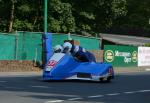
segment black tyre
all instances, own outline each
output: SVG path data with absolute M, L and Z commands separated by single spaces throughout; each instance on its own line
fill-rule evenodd
M 107 83 L 111 82 L 111 77 L 110 76 L 108 77 L 100 78 L 100 82 Z

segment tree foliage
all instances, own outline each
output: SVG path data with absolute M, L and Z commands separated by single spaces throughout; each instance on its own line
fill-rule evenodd
M 50 0 L 49 4 L 48 21 L 49 25 L 48 23 L 49 31 L 56 32 L 64 32 L 62 33 L 69 32 L 74 32 L 75 30 L 75 20 L 72 14 L 72 9 L 71 11 L 72 7 L 71 4 L 62 2 L 61 0 Z
M 129 35 L 146 36 L 149 36 L 150 37 L 149 35 L 150 31 L 150 26 L 149 22 L 150 18 L 150 1 L 148 0 L 127 0 L 127 15 L 120 17 L 114 20 L 114 24 L 113 24 L 111 29 L 112 33 L 126 34 Z
M 139 28 L 143 30 L 150 30 L 150 26 L 148 23 L 148 21 L 150 17 L 150 1 L 148 0 L 139 1 L 135 0 L 48 0 L 48 31 L 51 32 L 66 33 L 70 32 L 77 33 L 84 35 L 93 35 L 97 34 L 101 32 L 107 32 L 120 33 L 120 31 L 127 31 L 127 29 L 132 30 Z M 20 31 L 38 31 L 42 32 L 43 30 L 43 22 L 44 16 L 43 18 L 44 11 L 43 13 L 44 7 L 44 0 L 0 0 L 0 31 L 3 32 L 8 32 L 8 27 L 9 29 L 11 22 L 13 23 L 11 31 L 19 30 Z M 12 11 L 12 1 L 14 4 L 14 14 Z

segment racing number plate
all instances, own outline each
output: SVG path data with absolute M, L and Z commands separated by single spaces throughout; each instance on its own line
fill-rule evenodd
M 54 60 L 50 60 L 48 63 L 47 68 L 46 66 L 46 71 L 50 71 L 57 63 L 58 62 Z

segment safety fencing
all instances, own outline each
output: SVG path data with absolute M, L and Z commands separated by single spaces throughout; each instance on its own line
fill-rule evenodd
M 85 37 L 77 35 L 71 34 L 72 35 L 64 34 L 52 33 L 52 46 L 54 46 L 58 44 L 63 44 L 64 40 L 72 39 L 78 42 L 75 42 L 90 51 L 96 56 L 96 60 L 99 62 L 105 62 L 110 63 L 114 66 L 119 67 L 140 66 L 150 66 L 150 47 L 139 47 L 133 46 L 113 45 L 104 45 L 104 50 L 100 50 L 101 44 L 101 39 L 93 38 L 89 37 Z M 10 33 L 0 33 L 0 48 L 1 46 L 0 53 L 0 60 L 11 60 L 36 61 L 42 61 L 42 37 L 42 33 L 38 32 L 15 32 L 15 33 L 8 34 Z M 0 63 L 2 65 L 3 67 L 3 63 Z
M 104 62 L 106 62 L 110 63 L 114 66 L 119 67 L 126 67 L 133 66 L 137 66 L 138 60 L 138 47 L 133 46 L 129 46 L 115 45 L 105 45 L 104 48 Z
M 42 61 L 42 33 L 40 32 L 16 32 L 14 33 L 0 33 L 0 45 L 1 49 L 0 50 L 0 60 L 27 60 L 38 61 Z M 77 35 L 71 34 L 72 35 L 64 34 L 52 33 L 52 46 L 54 46 L 58 44 L 63 44 L 64 40 L 71 39 L 73 39 L 79 42 L 81 46 L 82 46 L 88 50 L 99 50 L 100 48 L 100 39 L 88 37 L 85 37 Z
M 138 47 L 138 66 L 150 66 L 150 47 Z
M 72 40 L 74 40 L 78 42 L 79 45 L 80 43 L 80 47 L 81 46 L 88 50 L 100 50 L 101 41 L 102 40 L 97 38 L 91 37 L 83 36 L 72 34 L 71 35 L 65 34 L 53 33 L 52 36 L 52 46 L 55 46 L 57 44 L 63 44 L 64 42 L 64 40 L 69 40 L 67 39 Z
M 5 34 L 1 33 L 0 36 L 0 45 L 1 49 L 0 51 L 1 57 L 0 55 L 0 60 L 41 60 L 42 42 L 41 36 L 40 34 L 42 33 L 37 33 L 33 34 L 29 32 L 17 32 L 15 33 L 9 34 Z
M 150 66 L 150 47 L 131 46 L 115 45 L 105 45 L 104 48 L 104 62 L 111 63 L 113 66 L 118 67 L 128 67 L 135 66 L 133 67 L 138 66 L 140 67 L 145 66 L 143 67 L 147 66 Z
M 6 60 L 4 59 L 11 60 L 15 59 L 15 49 L 16 51 L 15 46 L 16 36 L 11 35 L 7 35 L 7 37 L 4 33 L 3 36 L 1 33 L 0 38 L 0 52 L 1 56 L 0 54 L 0 60 Z
M 0 72 L 5 72 L 10 71 L 14 72 L 15 71 L 39 71 L 42 63 L 43 51 L 43 39 L 42 37 L 43 33 L 39 32 L 16 32 L 12 33 L 0 33 Z M 58 44 L 63 44 L 64 40 L 72 39 L 76 41 L 76 44 L 79 44 L 88 50 L 93 50 L 95 54 L 95 55 L 99 57 L 99 51 L 98 51 L 100 48 L 100 39 L 88 37 L 84 37 L 82 36 L 71 34 L 72 35 L 64 34 L 52 33 L 52 46 L 54 46 Z M 103 61 L 99 58 L 96 59 L 101 61 Z

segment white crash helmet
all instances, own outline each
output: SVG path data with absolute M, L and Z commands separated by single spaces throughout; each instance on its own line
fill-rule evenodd
M 63 47 L 60 45 L 56 45 L 54 48 L 54 52 L 56 53 L 60 53 L 63 52 Z
M 64 52 L 66 53 L 71 51 L 72 45 L 70 42 L 66 42 L 63 44 Z

